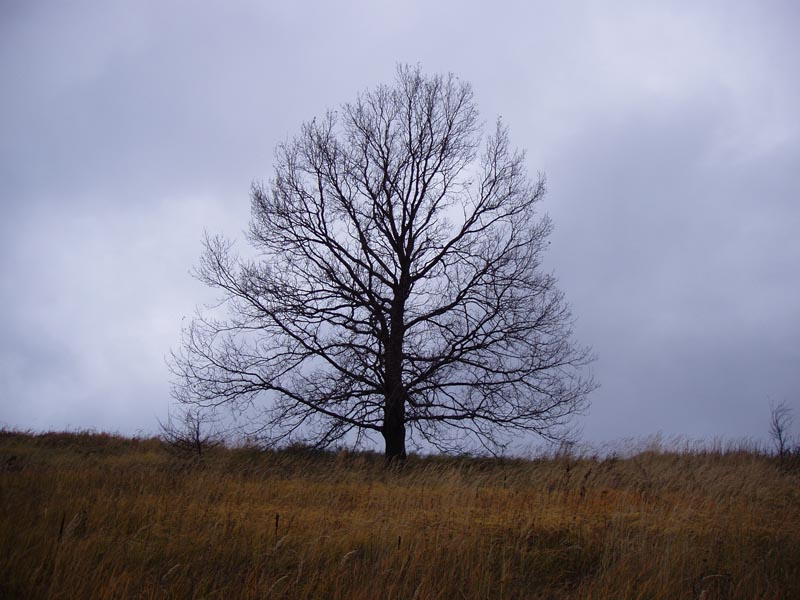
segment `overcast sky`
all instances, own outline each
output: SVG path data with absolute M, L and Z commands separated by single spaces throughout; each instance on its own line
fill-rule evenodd
M 181 322 L 211 295 L 188 274 L 200 254 L 203 228 L 240 238 L 248 222 L 250 181 L 270 178 L 274 145 L 298 132 L 300 123 L 352 99 L 364 89 L 392 81 L 397 63 L 418 63 L 429 73 L 452 72 L 472 83 L 483 118 L 490 124 L 501 114 L 515 144 L 528 150 L 528 169 L 547 173 L 549 193 L 543 206 L 556 225 L 547 259 L 578 319 L 575 338 L 597 351 L 594 374 L 601 385 L 582 424 L 586 440 L 600 442 L 661 432 L 696 437 L 766 437 L 770 400 L 791 404 L 800 431 L 800 9 L 795 1 L 709 2 L 290 2 L 2 1 L 0 11 L 0 425 L 28 429 L 94 428 L 129 433 L 154 431 L 169 407 L 169 376 L 163 357 L 179 343 Z

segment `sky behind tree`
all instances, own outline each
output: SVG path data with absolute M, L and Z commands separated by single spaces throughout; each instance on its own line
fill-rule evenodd
M 169 377 L 163 357 L 179 343 L 182 319 L 214 296 L 188 273 L 199 257 L 204 228 L 242 240 L 249 216 L 249 190 L 252 180 L 269 180 L 275 145 L 297 134 L 300 124 L 376 85 L 393 81 L 397 63 L 420 64 L 427 73 L 452 72 L 471 83 L 487 129 L 501 115 L 516 146 L 527 149 L 527 168 L 547 174 L 549 193 L 542 205 L 556 225 L 545 266 L 556 274 L 576 317 L 575 338 L 600 356 L 592 369 L 599 383 L 588 415 L 580 420 L 586 440 L 598 442 L 659 432 L 697 437 L 766 437 L 770 401 L 786 401 L 800 417 L 800 141 L 800 11 L 793 2 L 554 3 L 550 2 L 331 3 L 327 2 L 12 2 L 0 5 L 0 199 L 0 425 L 36 429 L 90 427 L 127 433 L 155 431 L 169 408 Z

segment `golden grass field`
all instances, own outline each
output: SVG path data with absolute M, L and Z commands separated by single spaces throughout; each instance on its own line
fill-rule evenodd
M 217 448 L 198 460 L 172 454 L 156 439 L 128 439 L 106 434 L 32 434 L 2 431 L 0 439 L 0 598 L 428 598 L 489 598 L 800 599 L 800 470 L 780 468 L 773 457 L 747 450 L 675 452 L 653 449 L 624 458 L 599 459 L 562 457 L 529 460 L 411 457 L 403 470 L 384 469 L 381 456 L 354 453 L 264 452 L 251 448 Z

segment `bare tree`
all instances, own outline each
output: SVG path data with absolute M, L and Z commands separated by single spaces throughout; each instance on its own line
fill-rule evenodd
M 595 383 L 581 372 L 592 359 L 590 351 L 571 342 L 571 315 L 553 276 L 543 271 L 540 262 L 552 222 L 536 210 L 545 193 L 544 179 L 529 180 L 522 152 L 511 149 L 506 128 L 498 121 L 495 131 L 483 141 L 471 87 L 454 76 L 426 76 L 417 68 L 399 67 L 395 85 L 378 87 L 321 119 L 304 124 L 298 137 L 276 148 L 275 176 L 268 185 L 253 184 L 249 239 L 259 258 L 245 260 L 234 252 L 231 241 L 207 235 L 197 277 L 221 291 L 229 311 L 226 318 L 215 319 L 201 314 L 185 329 L 182 350 L 173 354 L 174 394 L 180 401 L 209 405 L 227 403 L 241 411 L 257 411 L 260 432 L 274 440 L 292 438 L 327 445 L 353 432 L 357 443 L 374 433 L 383 436 L 387 460 L 405 458 L 407 437 L 443 449 L 464 448 L 478 442 L 491 451 L 504 447 L 515 431 L 531 431 L 558 440 L 572 415 L 583 408 Z
M 160 438 L 168 447 L 182 454 L 195 454 L 200 459 L 205 451 L 220 445 L 223 437 L 213 428 L 213 417 L 205 413 L 198 407 L 189 407 L 177 413 L 169 412 L 166 422 L 158 421 L 161 431 Z
M 782 463 L 787 455 L 791 450 L 790 433 L 792 422 L 791 408 L 785 402 L 781 402 L 775 405 L 771 402 L 770 433 L 781 463 Z

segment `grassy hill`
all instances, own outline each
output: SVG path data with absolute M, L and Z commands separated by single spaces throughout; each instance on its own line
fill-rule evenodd
M 800 471 L 781 468 L 773 457 L 744 450 L 677 452 L 651 450 L 625 458 L 590 459 L 567 456 L 529 461 L 430 457 L 412 457 L 402 471 L 385 470 L 379 455 L 216 448 L 199 460 L 177 455 L 154 439 L 128 439 L 106 434 L 76 433 L 29 434 L 5 431 L 0 432 L 0 593 L 2 598 L 462 598 L 744 598 L 800 598 Z

